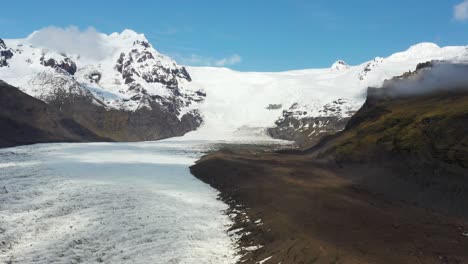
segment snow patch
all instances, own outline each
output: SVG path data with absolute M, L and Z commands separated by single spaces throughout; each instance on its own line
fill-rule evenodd
M 267 262 L 268 260 L 272 258 L 272 256 L 270 256 L 262 260 L 257 262 L 259 264 L 263 264 Z

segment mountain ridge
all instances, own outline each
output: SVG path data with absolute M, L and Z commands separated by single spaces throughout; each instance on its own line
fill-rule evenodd
M 182 135 L 198 127 L 201 123 L 201 119 L 195 106 L 203 101 L 206 95 L 203 91 L 186 89 L 186 84 L 192 80 L 186 69 L 155 50 L 143 35 L 126 29 L 121 34 L 97 35 L 102 44 L 112 51 L 103 59 L 90 57 L 46 48 L 33 43 L 42 41 L 41 32 L 35 32 L 25 39 L 9 40 L 2 40 L 0 78 L 10 84 L 19 88 L 24 92 L 59 109 L 87 128 L 103 137 L 118 141 L 132 141 L 153 140 Z
M 20 88 L 24 92 L 48 103 L 59 105 L 78 120 L 102 136 L 116 140 L 154 140 L 189 133 L 189 137 L 205 139 L 233 139 L 245 136 L 258 139 L 275 138 L 294 141 L 302 148 L 309 147 L 325 136 L 342 130 L 351 116 L 364 102 L 364 93 L 368 86 L 379 86 L 386 80 L 412 70 L 420 63 L 433 60 L 468 60 L 468 47 L 441 47 L 431 43 L 421 43 L 385 58 L 378 57 L 371 61 L 356 65 L 348 65 L 338 60 L 334 65 L 340 68 L 310 69 L 281 72 L 239 72 L 227 68 L 182 66 L 156 50 L 143 34 L 127 29 L 119 33 L 106 34 L 94 33 L 96 51 L 82 50 L 76 47 L 69 48 L 70 52 L 65 52 L 46 41 L 42 30 L 34 32 L 24 39 L 2 40 L 0 63 L 0 79 Z M 103 116 L 98 121 L 92 120 L 94 116 Z M 87 112 L 86 117 L 80 116 L 79 112 Z M 152 119 L 151 124 L 143 119 Z M 242 136 L 236 132 L 242 129 Z M 114 136 L 112 129 L 118 130 Z M 258 133 L 259 129 L 263 129 L 264 133 Z M 88 112 L 82 109 L 95 109 Z M 139 128 L 143 121 L 144 127 Z

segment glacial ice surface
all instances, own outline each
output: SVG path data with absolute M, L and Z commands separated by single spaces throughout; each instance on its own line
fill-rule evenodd
M 206 143 L 187 141 L 175 141 L 166 140 L 158 142 L 126 143 L 44 144 L 0 149 L 0 263 L 205 263 L 235 263 L 237 258 L 234 241 L 226 233 L 232 222 L 223 212 L 228 206 L 217 199 L 217 192 L 191 175 L 188 168 L 208 147 Z

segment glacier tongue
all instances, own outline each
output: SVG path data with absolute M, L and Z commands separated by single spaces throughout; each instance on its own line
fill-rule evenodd
M 217 193 L 207 185 L 190 176 L 188 168 L 207 146 L 194 142 L 182 142 L 160 141 L 143 143 L 44 144 L 0 150 L 0 177 L 2 184 L 0 188 L 0 239 L 0 263 L 191 263 L 222 264 L 237 263 L 235 244 L 226 233 L 232 222 L 224 213 L 228 206 L 217 199 Z
M 331 117 L 339 119 L 347 118 L 363 104 L 367 87 L 380 87 L 385 80 L 409 71 L 414 71 L 418 64 L 433 60 L 468 60 L 468 47 L 439 47 L 434 44 L 424 43 L 411 47 L 403 52 L 397 53 L 385 58 L 378 57 L 371 61 L 354 66 L 349 66 L 341 61 L 334 64 L 331 69 L 312 69 L 281 72 L 239 72 L 224 68 L 202 67 L 187 67 L 194 81 L 187 85 L 193 89 L 203 88 L 207 94 L 207 98 L 199 107 L 204 123 L 197 131 L 190 132 L 188 136 L 194 138 L 225 138 L 250 137 L 263 139 L 267 135 L 258 132 L 263 128 L 275 127 L 275 122 L 284 116 L 284 113 L 291 112 L 288 116 L 297 119 L 299 126 L 292 128 L 298 131 L 313 125 L 299 122 L 306 119 L 313 121 L 317 118 Z M 347 111 L 324 111 L 327 107 L 338 101 L 342 104 L 339 108 Z M 247 133 L 250 127 L 251 133 Z

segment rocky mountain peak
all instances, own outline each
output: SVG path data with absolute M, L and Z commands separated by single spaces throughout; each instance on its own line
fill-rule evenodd
M 166 86 L 170 89 L 176 89 L 178 85 L 178 78 L 184 79 L 188 81 L 192 81 L 188 73 L 184 67 L 179 66 L 174 62 L 168 58 L 163 56 L 154 50 L 148 42 L 138 40 L 133 43 L 137 47 L 126 52 L 121 52 L 118 58 L 114 68 L 120 73 L 125 84 L 130 84 L 140 81 L 148 83 L 158 83 Z
M 40 59 L 40 63 L 45 66 L 48 67 L 55 68 L 59 68 L 63 70 L 72 75 L 76 74 L 77 68 L 76 64 L 74 61 L 67 57 L 63 57 L 63 59 L 59 59 L 59 60 L 52 58 L 46 58 L 44 54 Z
M 5 43 L 1 38 L 0 41 L 0 67 L 4 67 L 9 65 L 8 64 L 7 60 L 11 59 L 13 56 L 14 55 L 12 50 L 7 47 Z
M 188 88 L 187 84 L 192 80 L 186 68 L 180 66 L 170 58 L 158 52 L 144 36 L 132 30 L 127 29 L 119 33 L 95 35 L 97 46 L 95 51 L 82 54 L 79 47 L 70 47 L 64 50 L 59 50 L 53 45 L 49 47 L 46 42 L 36 45 L 31 42 L 31 36 L 27 38 L 0 42 L 0 67 L 8 66 L 11 70 L 0 71 L 0 77 L 6 76 L 8 82 L 19 87 L 25 92 L 41 100 L 50 101 L 50 98 L 60 98 L 82 96 L 107 108 L 133 112 L 142 109 L 158 109 L 169 112 L 175 119 L 181 119 L 185 115 L 199 116 L 196 112 L 196 105 L 202 102 L 206 96 L 204 92 L 198 89 Z M 8 61 L 13 55 L 18 57 L 13 64 Z M 17 50 L 7 48 L 7 44 L 13 45 Z M 22 73 L 18 75 L 18 68 Z M 61 86 L 65 89 L 56 89 Z
M 331 69 L 331 70 L 335 71 L 339 71 L 349 69 L 350 67 L 346 62 L 342 60 L 340 60 L 336 61 L 336 62 L 332 64 Z
M 6 49 L 7 47 L 4 41 L 2 41 L 4 40 L 0 38 L 0 49 Z
M 136 48 L 141 46 L 141 48 L 152 48 L 150 43 L 144 34 L 140 34 L 130 29 L 126 29 L 119 33 L 116 32 L 109 35 L 103 35 L 103 40 L 108 44 L 115 49 L 119 50 L 131 48 Z
M 120 38 L 124 39 L 135 38 L 140 38 L 147 39 L 144 36 L 144 34 L 139 34 L 136 32 L 130 29 L 125 29 L 119 34 Z
M 366 77 L 372 70 L 376 68 L 382 63 L 384 59 L 380 57 L 376 57 L 371 61 L 367 63 L 363 69 L 358 75 L 359 80 L 363 81 Z
M 186 68 L 179 65 L 170 58 L 158 52 L 143 35 L 131 30 L 125 30 L 120 33 L 93 35 L 96 46 L 92 52 L 88 52 L 81 47 L 72 44 L 68 47 L 58 47 L 47 41 L 36 44 L 30 38 L 0 41 L 0 78 L 17 87 L 22 91 L 69 114 L 88 129 L 113 140 L 151 140 L 181 135 L 198 127 L 202 122 L 197 105 L 204 101 L 206 95 L 200 87 L 195 88 L 188 85 L 192 80 Z M 15 60 L 9 60 L 14 54 Z M 15 49 L 10 49 L 8 45 Z
M 146 49 L 149 48 L 151 48 L 152 47 L 150 43 L 148 41 L 140 40 L 135 40 L 133 44 L 135 46 L 140 46 Z

